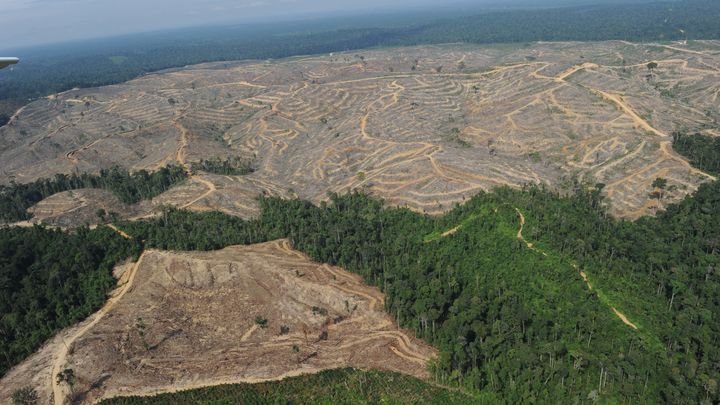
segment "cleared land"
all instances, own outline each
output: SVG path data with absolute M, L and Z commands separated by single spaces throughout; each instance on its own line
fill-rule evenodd
M 197 175 L 186 184 L 145 205 L 124 211 L 128 217 L 148 215 L 162 202 L 199 210 L 217 209 L 247 218 L 258 213 L 253 197 L 260 193 L 297 196 L 317 202 L 326 198 L 326 192 L 362 188 L 395 204 L 430 213 L 441 213 L 479 190 L 505 184 L 516 186 L 536 181 L 560 188 L 574 177 L 604 184 L 614 214 L 634 219 L 694 191 L 699 183 L 710 179 L 671 150 L 672 131 L 702 132 L 716 137 L 720 124 L 720 42 L 710 41 L 668 45 L 615 42 L 592 43 L 541 43 L 524 46 L 430 46 L 379 50 L 275 61 L 212 63 L 152 74 L 120 85 L 70 91 L 32 103 L 18 112 L 8 125 L 0 129 L 0 181 L 26 182 L 58 172 L 93 171 L 115 164 L 131 169 L 153 169 L 174 161 L 183 164 L 209 157 L 254 156 L 258 171 L 248 176 Z M 648 197 L 656 177 L 668 178 L 670 189 L 661 203 Z M 76 206 L 63 199 L 64 208 L 36 218 L 52 220 Z M 647 66 L 650 61 L 658 64 L 652 71 Z
M 86 403 L 119 395 L 147 395 L 221 384 L 265 381 L 338 367 L 373 368 L 394 371 L 422 378 L 428 377 L 426 362 L 436 355 L 433 349 L 397 327 L 383 309 L 383 295 L 376 289 L 364 285 L 359 277 L 341 269 L 312 262 L 303 255 L 290 249 L 286 240 L 257 245 L 231 247 L 215 252 L 177 253 L 146 251 L 137 263 L 125 265 L 118 269 L 120 285 L 105 307 L 82 323 L 61 333 L 37 353 L 9 372 L 0 382 L 0 403 L 8 402 L 13 389 L 28 385 L 34 386 L 44 403 L 60 404 L 69 395 Z M 78 378 L 73 391 L 50 377 L 65 368 L 72 368 Z M 268 321 L 262 326 L 257 316 Z M 140 317 L 144 327 L 138 327 Z

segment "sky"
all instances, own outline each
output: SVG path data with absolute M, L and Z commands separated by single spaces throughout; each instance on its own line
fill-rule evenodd
M 37 44 L 62 42 L 68 40 L 97 38 L 123 34 L 192 26 L 201 26 L 225 23 L 246 23 L 298 19 L 334 14 L 350 15 L 356 13 L 379 12 L 386 10 L 420 10 L 432 7 L 447 7 L 449 0 L 253 0 L 0 0 L 0 49 L 8 49 Z M 477 4 L 492 2 L 501 3 L 560 1 L 572 4 L 573 0 L 454 0 Z
M 0 49 L 77 39 L 82 39 L 189 26 L 210 25 L 220 23 L 238 23 L 265 22 L 277 19 L 294 19 L 333 13 L 352 13 L 403 7 L 425 7 L 442 2 L 434 0 L 287 0 L 0 0 Z

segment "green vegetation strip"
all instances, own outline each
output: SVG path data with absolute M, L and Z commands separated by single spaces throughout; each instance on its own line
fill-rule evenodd
M 673 133 L 673 148 L 679 153 L 687 157 L 692 165 L 697 168 L 712 174 L 720 175 L 720 137 L 711 137 L 702 135 L 698 133 L 693 134 Z
M 122 397 L 101 401 L 105 405 L 203 404 L 325 404 L 329 405 L 340 404 L 457 404 L 472 403 L 476 404 L 493 403 L 486 399 L 436 386 L 415 378 L 392 372 L 369 370 L 340 369 L 325 371 L 315 374 L 289 378 L 281 381 L 255 384 L 239 384 L 218 386 L 147 397 Z

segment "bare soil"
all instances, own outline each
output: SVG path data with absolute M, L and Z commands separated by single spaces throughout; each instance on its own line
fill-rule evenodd
M 70 91 L 29 104 L 0 130 L 0 182 L 25 182 L 59 172 L 92 171 L 115 164 L 131 169 L 154 169 L 171 162 L 186 165 L 201 158 L 239 156 L 256 158 L 258 171 L 246 177 L 198 175 L 182 187 L 125 212 L 129 218 L 151 215 L 159 204 L 168 203 L 196 210 L 219 210 L 246 218 L 257 214 L 257 194 L 296 196 L 318 202 L 327 198 L 327 191 L 341 192 L 360 187 L 394 204 L 437 215 L 478 191 L 501 185 L 517 186 L 534 181 L 562 189 L 574 176 L 592 183 L 603 183 L 614 215 L 630 218 L 652 213 L 694 191 L 700 183 L 713 178 L 692 167 L 670 147 L 672 131 L 700 132 L 716 136 L 720 127 L 720 52 L 715 41 L 695 42 L 690 50 L 682 44 L 637 44 L 613 41 L 593 43 L 539 43 L 528 46 L 476 46 L 454 45 L 401 48 L 262 62 L 220 62 L 155 73 L 120 85 Z M 661 202 L 649 198 L 656 177 L 667 177 L 670 190 Z M 66 208 L 68 212 L 83 204 L 91 206 L 106 204 L 103 195 L 95 194 Z M 649 61 L 659 64 L 652 72 L 647 67 Z
M 435 350 L 414 337 L 411 332 L 400 329 L 384 311 L 383 296 L 378 289 L 364 285 L 360 277 L 338 268 L 312 262 L 302 254 L 290 249 L 286 239 L 263 244 L 231 247 L 216 252 L 171 252 L 146 251 L 138 262 L 118 269 L 119 287 L 103 309 L 80 324 L 62 332 L 37 353 L 9 372 L 0 382 L 0 403 L 7 403 L 13 390 L 28 385 L 34 386 L 44 403 L 61 404 L 70 398 L 85 403 L 119 395 L 145 395 L 224 383 L 257 382 L 345 366 L 391 370 L 423 378 L 428 377 L 426 363 L 436 355 Z M 72 390 L 64 383 L 57 383 L 51 376 L 66 368 L 73 368 L 78 380 Z M 268 321 L 264 328 L 255 321 L 258 316 Z M 140 317 L 145 328 L 137 327 Z

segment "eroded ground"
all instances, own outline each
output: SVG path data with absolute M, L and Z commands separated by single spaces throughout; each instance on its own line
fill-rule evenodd
M 196 175 L 187 185 L 160 200 L 193 209 L 216 209 L 246 217 L 257 213 L 254 197 L 260 193 L 293 195 L 319 202 L 328 192 L 364 188 L 394 204 L 438 214 L 481 189 L 534 182 L 558 185 L 573 176 L 604 183 L 615 214 L 632 218 L 654 211 L 659 204 L 648 197 L 654 178 L 667 177 L 671 190 L 662 204 L 679 199 L 710 177 L 692 168 L 671 150 L 672 131 L 698 131 L 717 136 L 720 117 L 720 42 L 707 41 L 681 45 L 643 45 L 620 42 L 586 43 L 540 43 L 525 47 L 430 46 L 382 50 L 263 62 L 206 64 L 148 75 L 121 85 L 71 91 L 33 103 L 19 111 L 10 124 L 0 129 L 0 181 L 28 181 L 57 172 L 93 171 L 114 163 L 132 169 L 153 169 L 172 162 L 186 163 L 212 156 L 255 156 L 258 172 L 246 177 Z M 146 215 L 156 203 L 140 210 Z M 647 66 L 650 61 L 659 65 L 651 71 Z
M 312 262 L 303 255 L 290 249 L 286 240 L 250 246 L 236 246 L 213 252 L 178 253 L 146 251 L 137 263 L 122 266 L 121 285 L 104 308 L 84 322 L 63 332 L 37 353 L 8 373 L 0 383 L 0 403 L 8 402 L 13 389 L 28 385 L 35 386 L 44 403 L 53 403 L 53 390 L 58 399 L 71 394 L 65 384 L 58 384 L 49 377 L 66 368 L 74 369 L 77 381 L 72 393 L 76 399 L 89 403 L 109 396 L 146 394 L 233 382 L 255 382 L 346 366 L 392 370 L 423 378 L 427 376 L 426 362 L 436 355 L 434 350 L 397 326 L 384 311 L 382 294 L 376 289 L 364 285 L 359 277 L 341 269 Z M 257 315 L 268 321 L 263 329 L 256 321 Z M 144 328 L 138 327 L 140 317 Z M 144 342 L 139 332 L 144 331 Z
M 264 62 L 214 63 L 151 74 L 124 84 L 71 91 L 32 103 L 18 112 L 10 124 L 0 129 L 0 181 L 28 181 L 58 172 L 90 171 L 116 164 L 132 169 L 153 169 L 172 162 L 186 163 L 213 156 L 255 156 L 258 172 L 246 177 L 196 175 L 187 185 L 160 200 L 193 209 L 216 209 L 246 217 L 257 213 L 256 194 L 296 195 L 316 202 L 326 198 L 326 192 L 363 188 L 393 203 L 436 214 L 482 189 L 536 181 L 559 187 L 574 176 L 605 184 L 613 213 L 634 219 L 691 192 L 710 176 L 693 169 L 670 149 L 672 131 L 695 131 L 720 136 L 720 42 L 708 41 L 685 44 L 658 45 L 617 42 L 589 43 L 540 43 L 525 47 L 449 45 L 391 49 Z M 672 190 L 660 203 L 649 198 L 653 179 L 665 176 Z M 141 216 L 152 211 L 153 203 L 132 214 Z M 651 72 L 646 65 L 652 61 L 659 65 Z

